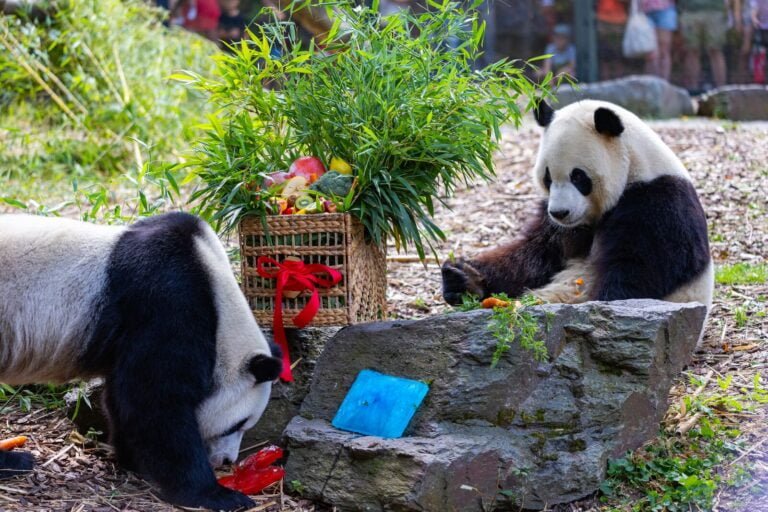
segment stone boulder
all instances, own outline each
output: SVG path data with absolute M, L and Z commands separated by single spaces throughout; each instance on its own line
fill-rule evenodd
M 577 84 L 578 89 L 566 84 L 560 87 L 555 94 L 557 98 L 557 108 L 585 99 L 593 99 L 607 101 L 617 104 L 633 112 L 641 117 L 659 119 L 672 118 L 694 114 L 693 101 L 685 89 L 673 85 L 661 78 L 649 75 L 633 75 L 627 77 L 606 81 L 591 83 Z
M 514 506 L 532 508 L 577 500 L 595 491 L 605 476 L 607 461 L 655 436 L 665 411 L 671 383 L 690 361 L 705 319 L 705 308 L 697 304 L 675 304 L 645 299 L 607 303 L 594 302 L 577 305 L 545 305 L 529 309 L 537 319 L 550 356 L 548 363 L 536 363 L 529 352 L 514 343 L 495 368 L 490 365 L 497 341 L 487 330 L 491 312 L 485 310 L 444 315 L 416 321 L 393 321 L 346 327 L 329 341 L 316 366 L 309 394 L 284 433 L 288 444 L 287 481 L 299 481 L 306 497 L 328 503 L 342 510 L 380 510 L 477 511 Z M 329 424 L 359 371 L 366 368 L 430 383 L 430 390 L 402 439 L 387 439 L 339 431 Z
M 699 97 L 698 115 L 739 121 L 762 120 L 768 120 L 768 86 L 754 84 L 752 85 L 730 85 L 715 89 Z

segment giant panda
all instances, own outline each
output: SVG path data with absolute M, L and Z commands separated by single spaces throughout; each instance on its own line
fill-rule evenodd
M 540 102 L 534 110 L 534 118 L 544 130 L 533 174 L 534 181 L 548 196 L 535 209 L 532 220 L 516 240 L 483 253 L 469 260 L 446 261 L 442 267 L 443 297 L 450 304 L 460 304 L 464 294 L 474 294 L 483 298 L 501 291 L 515 297 L 528 291 L 547 301 L 573 303 L 589 300 L 607 300 L 649 298 L 680 302 L 696 301 L 711 307 L 714 279 L 708 239 L 706 219 L 690 177 L 682 163 L 660 137 L 635 115 L 620 106 L 600 101 L 584 100 L 555 111 L 545 102 Z
M 104 400 L 110 423 L 111 440 L 119 464 L 149 479 L 159 487 L 163 498 L 177 505 L 229 510 L 253 506 L 252 499 L 219 485 L 211 467 L 236 460 L 243 433 L 257 422 L 267 405 L 272 382 L 280 374 L 282 363 L 262 334 L 232 273 L 225 250 L 210 226 L 188 214 L 171 213 L 142 220 L 129 227 L 102 226 L 70 220 L 23 215 L 0 215 L 0 382 L 11 384 L 58 382 L 101 376 L 105 378 Z M 0 452 L 0 471 L 5 477 L 32 467 L 32 455 L 24 451 Z

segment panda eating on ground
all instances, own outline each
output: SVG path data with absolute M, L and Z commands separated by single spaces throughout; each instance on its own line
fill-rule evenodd
M 544 130 L 533 174 L 534 180 L 547 194 L 548 198 L 540 204 L 532 221 L 517 240 L 481 254 L 473 259 L 446 262 L 442 268 L 444 299 L 451 304 L 460 304 L 465 294 L 474 294 L 482 298 L 502 292 L 514 297 L 530 292 L 546 301 L 572 303 L 594 300 L 649 298 L 680 302 L 696 301 L 711 307 L 714 279 L 705 216 L 688 173 L 679 159 L 646 124 L 629 111 L 608 102 L 584 100 L 555 111 L 545 102 L 539 102 L 533 116 Z
M 155 482 L 165 499 L 177 505 L 223 510 L 246 508 L 254 504 L 247 496 L 218 485 L 212 467 L 236 460 L 243 433 L 257 422 L 267 405 L 273 380 L 281 373 L 281 358 L 265 340 L 234 277 L 225 250 L 213 230 L 201 220 L 187 214 L 171 213 L 143 220 L 129 227 L 106 227 L 69 220 L 22 215 L 0 215 L 0 382 L 11 384 L 58 382 L 101 376 L 105 378 L 105 403 L 118 464 Z M 32 469 L 33 461 L 29 452 L 0 452 L 0 477 Z

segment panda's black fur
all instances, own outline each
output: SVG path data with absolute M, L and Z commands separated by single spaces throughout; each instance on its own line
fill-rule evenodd
M 93 324 L 89 340 L 83 340 L 74 373 L 80 376 L 105 376 L 104 398 L 109 417 L 111 438 L 119 464 L 146 477 L 158 485 L 164 498 L 176 504 L 228 510 L 252 506 L 253 502 L 244 495 L 221 486 L 216 482 L 196 413 L 202 402 L 216 391 L 217 384 L 214 372 L 222 347 L 217 347 L 218 311 L 210 275 L 195 246 L 195 241 L 205 236 L 202 222 L 189 214 L 173 213 L 142 220 L 120 233 L 113 247 L 106 266 L 106 282 L 91 311 Z M 281 370 L 280 354 L 257 353 L 242 362 L 242 372 L 251 374 L 255 385 L 276 380 Z M 11 476 L 18 469 L 30 470 L 31 456 L 24 452 L 0 452 L 0 476 Z M 3 367 L 0 360 L 0 382 Z
M 483 297 L 502 292 L 517 297 L 528 291 L 547 299 L 563 302 L 648 298 L 685 301 L 697 300 L 709 306 L 711 300 L 712 270 L 705 215 L 689 177 L 679 161 L 652 131 L 633 115 L 614 105 L 590 101 L 568 107 L 561 115 L 543 101 L 534 108 L 534 117 L 546 129 L 556 119 L 561 119 L 554 145 L 546 148 L 543 141 L 534 175 L 548 193 L 553 183 L 548 162 L 562 164 L 561 160 L 572 158 L 573 163 L 561 171 L 576 191 L 570 197 L 584 196 L 580 203 L 591 202 L 577 220 L 568 225 L 559 222 L 571 213 L 552 204 L 552 198 L 542 203 L 520 236 L 513 242 L 485 252 L 472 259 L 446 262 L 442 269 L 444 298 L 448 303 L 460 305 L 463 295 L 470 293 Z M 576 275 L 590 282 L 585 294 L 573 288 L 573 294 L 561 292 Z M 579 157 L 586 148 L 584 144 L 604 146 L 605 150 L 589 157 Z M 612 167 L 600 157 L 609 154 L 615 157 L 616 166 Z M 584 142 L 566 138 L 582 135 Z M 586 171 L 578 166 L 585 163 L 592 167 Z

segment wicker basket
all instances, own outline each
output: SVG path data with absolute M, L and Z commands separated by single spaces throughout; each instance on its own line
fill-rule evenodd
M 386 313 L 386 257 L 382 248 L 370 243 L 366 243 L 362 224 L 350 214 L 338 214 L 267 216 L 265 231 L 260 217 L 246 217 L 241 221 L 239 231 L 242 267 L 242 284 L 244 293 L 260 325 L 264 327 L 272 326 L 276 284 L 276 280 L 261 278 L 255 269 L 258 256 L 268 256 L 282 263 L 287 257 L 297 257 L 306 264 L 319 263 L 338 270 L 344 276 L 339 284 L 330 288 L 318 288 L 322 305 L 310 325 L 317 326 L 341 326 L 382 319 Z M 285 327 L 295 327 L 291 319 L 306 305 L 310 294 L 302 293 L 293 298 L 283 297 L 283 323 Z

